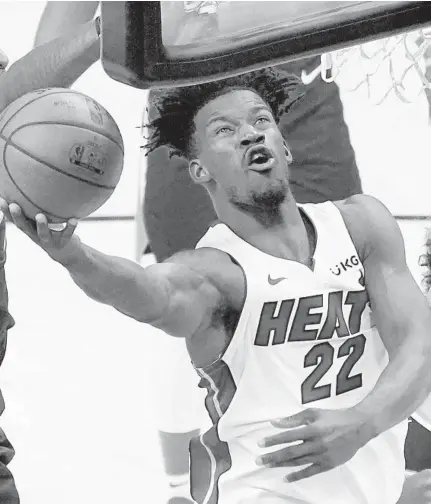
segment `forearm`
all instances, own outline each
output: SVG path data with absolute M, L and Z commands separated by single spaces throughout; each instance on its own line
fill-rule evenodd
M 417 332 L 405 338 L 403 342 L 396 350 L 391 352 L 389 362 L 373 389 L 355 408 L 360 413 L 368 420 L 372 430 L 371 433 L 373 437 L 396 425 L 410 416 L 421 405 L 431 392 L 431 374 L 430 370 L 431 350 L 431 338 L 429 333 L 424 334 L 424 329 L 417 329 L 423 333 L 420 338 Z M 429 327 L 431 328 L 431 319 Z
M 20 96 L 37 89 L 52 87 L 69 87 L 94 63 L 100 58 L 100 45 L 95 20 L 76 27 L 66 34 L 34 49 L 11 66 L 0 79 L 0 112 Z
M 39 46 L 62 35 L 71 28 L 88 22 L 93 19 L 98 8 L 99 2 L 95 1 L 87 1 L 79 2 L 73 1 L 48 1 L 42 14 L 36 32 L 34 46 Z
M 76 284 L 82 290 L 93 300 L 112 306 L 122 313 L 142 322 L 150 322 L 160 317 L 165 307 L 167 297 L 162 283 L 147 273 L 145 269 L 132 261 L 122 258 L 104 254 L 80 242 L 79 238 L 75 237 L 68 247 L 67 253 L 54 259 L 65 267 Z

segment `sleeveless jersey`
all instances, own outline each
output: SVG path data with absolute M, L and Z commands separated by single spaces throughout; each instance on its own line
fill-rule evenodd
M 196 246 L 217 248 L 229 254 L 242 268 L 246 278 L 246 297 L 236 330 L 225 352 L 210 366 L 196 369 L 201 378 L 200 387 L 207 389 L 206 405 L 213 427 L 190 443 L 191 488 L 193 497 L 198 504 L 395 504 L 400 496 L 404 480 L 404 444 L 407 427 L 407 421 L 379 435 L 358 451 L 350 461 L 330 471 L 293 483 L 283 482 L 284 475 L 302 468 L 266 468 L 256 464 L 256 457 L 283 447 L 259 448 L 258 441 L 281 431 L 270 424 L 271 420 L 289 416 L 307 408 L 340 409 L 356 405 L 371 391 L 388 362 L 387 352 L 374 324 L 364 283 L 364 269 L 340 212 L 332 202 L 299 205 L 315 227 L 317 238 L 313 269 L 295 261 L 278 258 L 262 252 L 240 238 L 224 224 L 219 223 L 210 229 Z

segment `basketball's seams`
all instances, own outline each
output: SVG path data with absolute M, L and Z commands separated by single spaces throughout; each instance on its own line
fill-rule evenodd
M 75 127 L 96 133 L 106 138 L 116 145 L 120 149 L 123 154 L 124 152 L 124 147 L 111 135 L 102 129 L 91 127 L 87 124 L 77 122 L 75 123 L 63 121 L 35 121 L 21 126 L 15 129 L 10 135 L 11 136 L 16 132 L 26 127 L 44 124 L 52 125 L 67 126 Z M 3 134 L 0 132 L 0 136 Z
M 67 219 L 67 217 L 56 215 L 44 208 L 35 203 L 23 190 L 16 182 L 9 169 L 6 158 L 6 147 L 3 150 L 3 164 L 5 169 L 9 176 L 10 180 L 25 199 L 32 205 L 40 210 L 40 212 L 45 214 L 48 218 L 51 217 L 58 219 Z
M 0 116 L 0 134 L 3 168 L 1 178 L 2 196 L 11 202 L 18 203 L 29 218 L 33 218 L 38 213 L 45 213 L 50 220 L 63 222 L 71 217 L 82 218 L 93 212 L 108 200 L 120 180 L 124 158 L 124 149 L 121 132 L 113 118 L 105 108 L 92 98 L 82 93 L 66 89 L 53 88 L 49 90 L 38 90 L 27 94 L 9 105 Z
M 100 188 L 110 190 L 114 190 L 116 186 L 101 184 L 91 181 L 68 172 L 51 164 L 46 161 L 39 158 L 34 154 L 30 152 L 26 149 L 13 141 L 12 138 L 15 133 L 25 129 L 33 124 L 27 124 L 29 125 L 24 125 L 14 130 L 9 138 L 7 138 L 0 134 L 0 138 L 6 142 L 4 147 L 4 151 L 6 151 L 7 147 L 11 146 L 24 154 L 34 160 L 61 174 L 66 176 L 80 181 L 87 184 Z M 73 127 L 76 125 L 70 124 L 65 125 Z M 43 121 L 36 124 L 45 124 Z M 109 140 L 111 140 L 104 135 L 101 135 Z M 79 126 L 76 126 L 82 129 L 86 129 Z M 57 124 L 52 122 L 49 124 Z M 118 145 L 115 141 L 114 143 Z
M 16 111 L 12 115 L 5 123 L 1 129 L 0 128 L 0 133 L 3 133 L 3 131 L 11 120 L 20 112 L 27 106 L 47 96 L 50 96 L 54 94 L 61 94 L 66 91 L 72 93 L 79 94 L 72 90 L 60 90 L 53 88 L 53 92 L 44 92 L 42 95 L 42 90 L 39 89 L 40 95 L 36 97 L 32 100 L 28 102 L 24 102 L 24 104 Z M 15 102 L 12 102 L 0 115 L 0 123 L 2 117 Z M 31 93 L 36 93 L 39 91 L 34 91 Z

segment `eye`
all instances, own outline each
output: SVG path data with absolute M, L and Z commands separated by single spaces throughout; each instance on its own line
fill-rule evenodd
M 266 122 L 270 122 L 270 119 L 269 118 L 265 116 L 263 116 L 259 117 L 256 121 L 256 123 Z
M 216 130 L 216 135 L 218 135 L 220 133 L 224 133 L 229 131 L 233 131 L 231 130 L 233 129 L 227 126 L 224 126 Z

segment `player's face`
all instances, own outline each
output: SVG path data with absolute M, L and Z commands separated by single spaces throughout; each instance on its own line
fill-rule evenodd
M 287 166 L 291 160 L 286 151 L 284 141 L 268 105 L 255 93 L 249 90 L 233 90 L 214 99 L 199 110 L 195 118 L 195 139 L 198 158 L 190 165 L 195 180 L 212 184 L 215 191 L 224 191 L 230 202 L 240 207 L 254 207 L 271 208 L 278 207 L 288 193 Z

